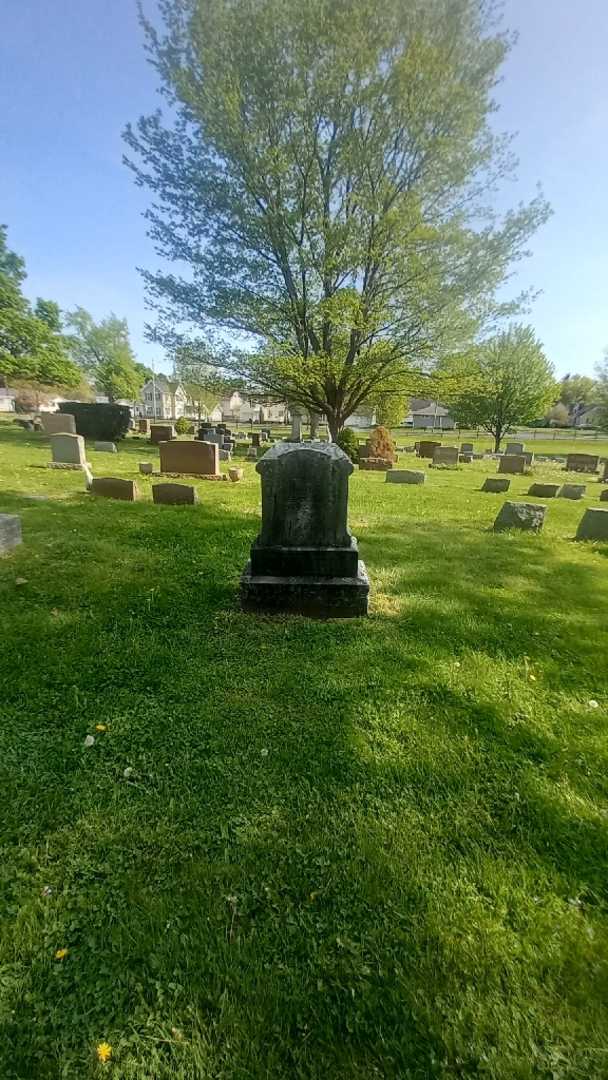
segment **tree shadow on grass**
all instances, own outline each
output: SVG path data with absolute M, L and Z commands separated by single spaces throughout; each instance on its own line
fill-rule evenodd
M 454 526 L 360 530 L 361 546 L 374 582 L 399 602 L 391 614 L 344 622 L 243 615 L 236 604 L 238 579 L 257 528 L 255 517 L 218 507 L 168 508 L 86 499 L 34 504 L 9 494 L 2 505 L 23 514 L 27 543 L 4 565 L 0 601 L 9 598 L 10 624 L 1 659 L 4 720 L 0 738 L 6 809 L 3 821 L 6 981 L 0 1061 L 7 1079 L 95 1076 L 90 1049 L 104 1037 L 115 1045 L 118 1075 L 138 1077 L 386 1077 L 545 1076 L 556 1041 L 573 1064 L 578 1044 L 599 1045 L 600 965 L 583 916 L 568 906 L 568 897 L 581 898 L 593 908 L 605 897 L 606 829 L 597 811 L 606 795 L 601 768 L 590 777 L 584 759 L 603 725 L 564 716 L 564 731 L 516 668 L 555 671 L 549 650 L 564 669 L 557 689 L 583 696 L 605 642 L 597 571 L 541 539 L 500 538 Z M 580 1075 L 600 1078 L 600 1065 L 593 1060 Z M 69 948 L 67 963 L 51 959 L 59 946 Z M 17 571 L 29 579 L 20 592 L 13 584 Z

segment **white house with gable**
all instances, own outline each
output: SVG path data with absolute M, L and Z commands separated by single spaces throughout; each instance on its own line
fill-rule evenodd
M 181 383 L 176 381 L 169 380 L 166 376 L 159 374 L 145 383 L 142 389 L 143 416 L 158 419 L 178 419 L 186 414 L 187 395 Z

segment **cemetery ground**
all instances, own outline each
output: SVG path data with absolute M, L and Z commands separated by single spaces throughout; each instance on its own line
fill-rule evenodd
M 553 498 L 541 536 L 488 532 L 504 497 L 478 491 L 497 463 L 476 461 L 455 471 L 429 469 L 424 487 L 385 484 L 383 473 L 355 472 L 351 480 L 350 521 L 373 584 L 369 618 L 342 622 L 245 615 L 238 610 L 238 582 L 259 522 L 259 478 L 248 461 L 240 484 L 197 481 L 199 506 L 154 506 L 137 461 L 158 459 L 158 450 L 134 439 L 120 444 L 118 455 L 88 454 L 95 473 L 136 479 L 144 500 L 133 505 L 85 495 L 83 474 L 40 468 L 49 458 L 48 439 L 0 423 L 0 511 L 22 516 L 24 544 L 0 561 L 1 670 L 0 1073 L 2 1080 L 74 1080 L 103 1076 L 132 1080 L 216 1080 L 493 1077 L 502 1080 L 600 1080 L 608 1075 L 608 545 L 572 542 L 583 508 L 597 505 L 601 486 L 594 477 L 566 476 L 555 465 L 538 465 L 533 479 L 587 482 L 583 503 Z M 524 497 L 531 478 L 514 476 L 508 498 Z M 428 468 L 403 454 L 399 466 Z

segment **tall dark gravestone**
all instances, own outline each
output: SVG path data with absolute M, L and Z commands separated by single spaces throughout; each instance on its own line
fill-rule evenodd
M 367 614 L 369 583 L 364 564 L 358 559 L 358 544 L 347 528 L 348 479 L 353 470 L 351 461 L 336 444 L 280 442 L 268 451 L 256 464 L 262 483 L 262 528 L 251 549 L 251 558 L 246 567 L 241 582 L 241 604 L 246 611 L 279 611 L 326 617 L 351 617 Z

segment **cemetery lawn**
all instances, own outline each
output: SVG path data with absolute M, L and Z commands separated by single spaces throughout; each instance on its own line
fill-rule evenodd
M 582 503 L 550 499 L 545 533 L 537 537 L 487 531 L 505 497 L 478 491 L 496 463 L 475 462 L 456 471 L 430 470 L 424 487 L 385 485 L 383 473 L 354 473 L 349 517 L 374 586 L 369 618 L 343 622 L 243 615 L 237 607 L 238 581 L 259 523 L 259 482 L 249 463 L 242 484 L 200 482 L 198 507 L 153 507 L 148 477 L 137 477 L 145 501 L 129 504 L 86 496 L 80 473 L 47 470 L 48 440 L 0 423 L 0 511 L 22 516 L 24 544 L 0 561 L 0 793 L 0 1077 L 4 1080 L 207 1080 L 495 1078 L 499 1080 L 606 1080 L 608 1065 L 608 545 L 575 544 L 572 537 L 585 507 L 600 505 L 595 477 Z M 116 456 L 89 453 L 95 473 L 135 478 L 138 460 L 157 460 L 157 452 L 132 438 Z M 564 473 L 549 465 L 536 468 L 534 479 L 561 479 Z M 510 495 L 524 496 L 530 479 L 514 476 Z

